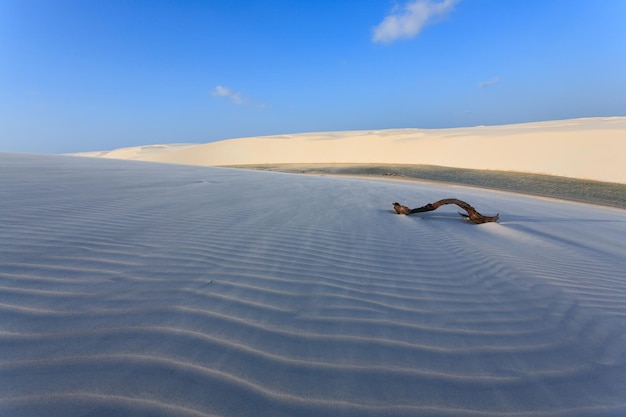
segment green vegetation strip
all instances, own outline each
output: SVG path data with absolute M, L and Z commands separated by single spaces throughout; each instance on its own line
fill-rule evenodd
M 261 165 L 237 165 L 228 167 L 296 173 L 327 175 L 346 175 L 369 176 L 435 181 L 509 191 L 527 194 L 585 202 L 622 208 L 626 208 L 626 184 L 593 181 L 546 175 L 503 171 L 481 170 L 443 167 L 430 165 L 371 164 L 265 164 Z

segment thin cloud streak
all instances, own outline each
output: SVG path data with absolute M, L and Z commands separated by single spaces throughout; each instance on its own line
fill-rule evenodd
M 417 0 L 407 4 L 402 7 L 396 6 L 384 20 L 374 28 L 374 32 L 372 42 L 379 43 L 389 44 L 400 39 L 408 39 L 417 36 L 424 26 L 430 23 L 437 18 L 441 18 L 452 11 L 454 7 L 460 0 L 444 0 L 440 2 L 432 0 Z
M 242 93 L 231 90 L 230 88 L 219 85 L 212 91 L 211 95 L 217 97 L 224 97 L 229 99 L 233 104 L 241 106 L 251 106 L 260 109 L 268 109 L 272 107 L 272 105 L 268 103 L 262 102 L 253 102 L 247 97 L 242 94 Z
M 481 82 L 478 83 L 478 88 L 487 88 L 492 86 L 500 82 L 500 78 L 499 77 L 495 77 L 487 81 Z
M 247 98 L 243 97 L 241 93 L 233 91 L 230 88 L 219 85 L 213 90 L 212 94 L 213 96 L 222 97 L 226 97 L 230 99 L 233 104 L 239 105 L 243 105 L 248 102 Z

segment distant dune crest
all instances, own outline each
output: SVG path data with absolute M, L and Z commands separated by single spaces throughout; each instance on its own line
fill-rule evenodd
M 400 129 L 306 133 L 232 139 L 203 144 L 154 145 L 76 154 L 84 156 L 212 166 L 285 163 L 379 163 L 424 164 L 463 168 L 526 172 L 621 183 L 626 183 L 626 164 L 622 163 L 626 151 L 626 117 L 607 117 L 603 118 L 586 118 L 506 125 L 443 129 Z

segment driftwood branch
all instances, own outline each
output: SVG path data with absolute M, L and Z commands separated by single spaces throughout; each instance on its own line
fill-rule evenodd
M 485 216 L 476 211 L 471 205 L 458 199 L 451 198 L 449 199 L 443 199 L 434 203 L 430 203 L 418 208 L 411 209 L 396 202 L 392 204 L 397 214 L 403 214 L 407 215 L 431 211 L 435 210 L 443 205 L 454 204 L 460 207 L 468 213 L 466 214 L 458 213 L 460 214 L 468 219 L 471 223 L 480 224 L 490 222 L 496 222 L 499 218 L 499 214 L 492 216 Z

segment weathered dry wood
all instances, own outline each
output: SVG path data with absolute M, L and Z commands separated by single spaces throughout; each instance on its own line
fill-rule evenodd
M 400 203 L 394 202 L 393 205 L 394 209 L 397 213 L 398 214 L 402 214 L 409 215 L 411 210 L 407 207 L 399 204 Z
M 492 216 L 485 216 L 476 211 L 471 205 L 461 200 L 452 198 L 448 199 L 443 199 L 434 203 L 430 203 L 418 208 L 411 209 L 396 202 L 392 204 L 397 214 L 403 214 L 407 215 L 431 211 L 435 210 L 443 205 L 454 204 L 460 207 L 466 211 L 467 215 L 460 213 L 463 216 L 467 218 L 471 223 L 480 224 L 490 222 L 496 222 L 499 218 L 499 214 Z

